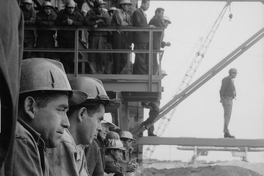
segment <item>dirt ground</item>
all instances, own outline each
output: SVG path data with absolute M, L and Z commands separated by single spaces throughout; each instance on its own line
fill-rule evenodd
M 202 164 L 201 166 L 197 165 L 189 166 L 185 167 L 185 166 L 179 164 L 175 164 L 175 168 L 165 169 L 157 169 L 152 167 L 150 168 L 145 168 L 142 175 L 147 176 L 264 176 L 264 163 L 249 163 L 238 161 L 232 161 L 230 162 L 225 162 L 210 164 Z

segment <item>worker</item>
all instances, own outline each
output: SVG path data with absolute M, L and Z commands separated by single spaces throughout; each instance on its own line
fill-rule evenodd
M 35 26 L 36 18 L 36 12 L 34 8 L 33 7 L 33 1 L 31 0 L 23 0 L 22 3 L 21 9 L 23 13 L 24 19 L 24 26 L 29 27 Z M 35 47 L 35 34 L 34 30 L 30 29 L 25 29 L 24 32 L 24 48 L 26 48 L 31 49 Z M 31 52 L 29 51 L 23 53 L 23 59 L 30 58 L 31 56 Z
M 152 25 L 148 25 L 146 16 L 145 11 L 147 11 L 150 5 L 150 0 L 142 0 L 141 3 L 141 7 L 134 11 L 134 12 L 132 16 L 132 24 L 133 26 L 138 28 L 143 27 L 156 27 Z M 133 74 L 141 74 L 145 75 L 148 74 L 148 54 L 146 53 L 136 53 L 135 60 L 133 67 Z M 137 50 L 145 50 L 149 49 L 148 44 L 149 46 L 149 33 L 147 32 L 138 31 L 133 33 L 133 37 L 134 49 Z
M 18 111 L 18 119 L 16 127 L 16 132 L 14 153 L 13 172 L 13 176 L 28 175 L 50 175 L 50 169 L 46 159 L 45 148 L 54 148 L 58 146 L 66 129 L 70 126 L 66 113 L 69 108 L 69 104 L 73 105 L 81 103 L 88 97 L 86 93 L 79 91 L 73 91 L 70 85 L 61 63 L 57 61 L 53 60 L 38 58 L 30 58 L 22 61 L 21 74 L 19 102 Z
M 74 1 L 75 0 L 68 0 L 66 3 L 66 8 L 59 11 L 55 24 L 59 26 L 74 27 L 78 27 L 83 26 L 83 22 L 84 20 L 82 16 L 75 9 L 76 5 Z M 74 49 L 75 45 L 75 31 L 73 30 L 58 30 L 57 35 L 58 44 L 60 48 L 69 48 Z M 60 60 L 63 64 L 65 68 L 66 72 L 66 73 L 73 72 L 73 69 L 74 53 L 61 53 Z
M 101 122 L 101 126 L 102 128 L 101 130 L 98 134 L 96 139 L 95 140 L 100 148 L 101 156 L 103 164 L 103 168 L 105 168 L 105 159 L 106 143 L 106 139 L 107 141 L 106 137 L 109 132 L 109 128 L 113 127 L 111 128 L 116 128 L 116 125 L 111 122 L 104 120 Z
M 46 1 L 42 3 L 42 9 L 37 13 L 36 24 L 39 27 L 54 27 L 55 25 L 55 21 L 57 17 L 56 13 L 53 12 L 53 7 L 51 3 L 52 2 Z M 37 30 L 37 37 L 36 44 L 36 48 L 40 48 L 42 49 L 46 48 L 50 49 L 55 48 L 55 35 L 56 31 L 54 30 Z M 46 58 L 50 58 L 50 59 L 54 57 L 53 53 L 49 52 L 40 52 L 39 54 L 38 52 L 38 57 Z
M 127 131 L 124 130 L 119 132 L 120 138 L 121 142 L 122 140 L 123 145 L 126 150 L 124 151 L 123 152 L 123 160 L 126 171 L 127 175 L 134 172 L 136 169 L 138 165 L 136 162 L 136 160 L 132 158 L 132 153 L 134 149 L 133 150 L 132 143 L 136 140 L 133 137 L 132 133 L 131 133 L 128 131 Z
M 101 81 L 94 78 L 84 77 L 74 77 L 69 80 L 70 84 L 73 89 L 85 92 L 89 97 L 83 102 L 79 104 L 70 107 L 68 114 L 69 120 L 71 124 L 69 128 L 63 135 L 62 141 L 58 147 L 51 150 L 47 150 L 49 162 L 51 166 L 52 170 L 56 175 L 73 176 L 86 176 L 90 174 L 87 168 L 87 163 L 84 151 L 86 146 L 91 145 L 99 130 L 101 130 L 101 123 L 100 123 L 103 119 L 106 107 L 112 102 L 107 95 Z
M 231 135 L 228 128 L 231 117 L 233 102 L 233 100 L 236 96 L 236 90 L 234 84 L 234 79 L 235 79 L 237 75 L 237 71 L 235 68 L 231 68 L 229 71 L 229 75 L 226 77 L 222 79 L 222 82 L 220 90 L 220 102 L 222 103 L 224 110 L 224 130 L 223 130 L 225 139 L 226 138 L 236 138 L 232 135 Z
M 112 23 L 113 26 L 118 27 L 127 27 L 132 26 L 131 17 L 129 13 L 129 9 L 131 5 L 131 0 L 121 0 L 119 4 L 120 4 L 120 8 L 119 8 L 113 12 Z M 113 49 L 124 49 L 126 50 L 131 49 L 131 32 L 123 31 L 114 31 L 113 34 L 112 39 L 112 43 Z M 129 61 L 128 53 L 114 53 L 113 56 L 114 56 L 113 63 L 113 74 L 121 74 L 122 71 L 125 67 Z M 132 74 L 132 69 L 131 72 Z
M 127 150 L 123 147 L 123 146 L 122 142 L 120 140 L 116 139 L 112 139 L 111 141 L 110 139 L 107 145 L 106 152 L 106 164 L 105 171 L 107 174 L 112 173 L 122 176 L 125 175 L 125 168 L 122 162 L 123 162 L 123 151 Z
M 158 8 L 155 10 L 155 14 L 154 17 L 150 20 L 149 24 L 152 25 L 154 25 L 156 27 L 160 27 L 165 28 L 163 20 L 164 14 L 164 9 L 162 8 Z M 162 32 L 154 32 L 153 35 L 153 50 L 160 50 L 162 38 Z M 158 63 L 157 58 L 158 60 L 157 54 L 159 53 L 153 53 L 153 74 L 155 75 L 157 74 L 159 69 L 158 68 Z

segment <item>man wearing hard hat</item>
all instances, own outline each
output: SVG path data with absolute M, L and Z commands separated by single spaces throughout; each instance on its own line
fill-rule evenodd
M 108 111 L 108 106 L 112 106 L 112 104 L 116 104 L 116 109 L 120 106 L 120 102 L 116 103 L 116 100 L 110 100 L 106 93 L 101 81 L 93 78 L 85 77 L 76 77 L 69 80 L 71 87 L 75 90 L 83 91 L 88 95 L 87 99 L 79 104 L 76 104 L 70 107 L 68 114 L 70 125 L 69 130 L 66 129 L 59 146 L 51 150 L 47 150 L 48 159 L 51 166 L 52 170 L 56 175 L 71 176 L 84 176 L 89 175 L 87 167 L 86 158 L 84 152 L 85 146 L 91 145 L 99 130 L 101 130 L 101 125 L 100 123 L 104 116 L 104 113 Z
M 73 91 L 70 85 L 61 63 L 53 60 L 38 58 L 33 58 L 31 59 L 26 59 L 22 61 L 20 85 L 20 90 L 18 110 L 18 120 L 16 128 L 15 143 L 13 169 L 13 176 L 30 175 L 37 175 L 41 176 L 46 175 L 50 175 L 49 170 L 49 166 L 44 152 L 45 148 L 53 148 L 57 146 L 62 138 L 64 132 L 70 125 L 66 113 L 68 111 L 69 105 L 78 104 L 86 100 L 87 96 L 83 91 Z
M 124 148 L 122 143 L 121 140 L 113 139 L 111 141 L 110 139 L 107 145 L 106 156 L 106 163 L 105 172 L 109 174 L 110 173 L 114 173 L 117 175 L 124 175 L 126 171 L 126 170 L 122 162 L 123 153 L 126 149 Z

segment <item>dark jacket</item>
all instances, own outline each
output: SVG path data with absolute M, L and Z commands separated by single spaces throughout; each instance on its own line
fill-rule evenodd
M 41 11 L 37 13 L 36 25 L 39 27 L 54 27 L 55 25 L 55 21 L 57 17 L 57 16 L 53 11 L 50 16 L 46 15 L 43 11 Z M 56 33 L 55 32 L 54 30 L 38 30 L 37 33 L 38 33 L 38 37 L 41 36 L 52 36 Z
M 231 98 L 235 98 L 236 94 L 235 96 L 235 87 L 233 82 L 230 76 L 223 78 L 221 87 L 220 92 L 220 98 L 227 97 Z
M 83 25 L 84 19 L 80 14 L 75 11 L 74 12 L 73 14 L 68 14 L 66 9 L 62 9 L 64 10 L 59 11 L 57 18 L 55 22 L 56 25 L 60 26 L 75 27 L 79 27 Z M 72 40 L 76 39 L 75 38 L 75 31 L 73 30 L 58 30 L 58 39 L 61 38 Z M 66 22 L 67 18 L 68 19 L 74 20 L 73 21 L 72 25 L 68 25 Z
M 18 119 L 16 130 L 15 143 L 14 153 L 13 172 L 13 176 L 27 175 L 44 176 L 48 176 L 52 173 L 50 173 L 49 165 L 44 153 L 45 145 L 45 144 L 39 133 L 38 133 L 24 122 L 22 120 Z
M 100 151 L 100 147 L 98 145 L 94 140 L 89 146 L 85 148 L 85 152 L 87 163 L 88 170 L 90 175 L 93 176 L 104 176 L 104 169 L 103 165 Z
M 142 9 L 141 8 L 137 8 L 139 9 L 135 10 L 132 16 L 132 25 L 135 27 L 140 28 L 145 27 L 149 27 L 148 22 L 147 24 L 147 19 L 144 14 Z M 134 32 L 133 34 L 133 38 L 132 42 L 135 43 L 145 44 L 149 42 L 149 32 Z
M 162 32 L 153 32 L 153 43 L 154 49 L 160 49 L 162 38 Z M 163 22 L 159 17 L 155 15 L 151 20 L 150 19 L 149 25 L 154 25 L 156 27 L 165 27 Z

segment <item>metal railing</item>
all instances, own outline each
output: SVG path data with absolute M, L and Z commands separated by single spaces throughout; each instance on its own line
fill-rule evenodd
M 24 51 L 33 52 L 48 52 L 59 53 L 63 52 L 74 53 L 74 71 L 73 76 L 78 76 L 79 72 L 78 63 L 83 62 L 79 57 L 79 53 L 134 53 L 148 53 L 148 77 L 149 89 L 151 92 L 151 87 L 153 80 L 153 66 L 152 68 L 153 62 L 153 54 L 157 54 L 158 55 L 159 63 L 159 72 L 158 76 L 161 80 L 162 79 L 161 68 L 161 62 L 164 51 L 162 50 L 154 50 L 153 47 L 153 33 L 158 32 L 163 32 L 164 28 L 142 27 L 143 28 L 128 27 L 124 28 L 118 27 L 96 28 L 81 27 L 77 28 L 73 27 L 53 27 L 49 28 L 37 27 L 25 27 L 25 30 L 53 30 L 57 31 L 62 30 L 71 30 L 75 31 L 75 44 L 74 48 L 24 48 Z M 89 32 L 107 32 L 121 31 L 130 32 L 148 32 L 149 34 L 149 49 L 147 50 L 117 49 L 87 49 L 82 46 L 80 46 L 79 37 L 79 32 L 85 30 Z

